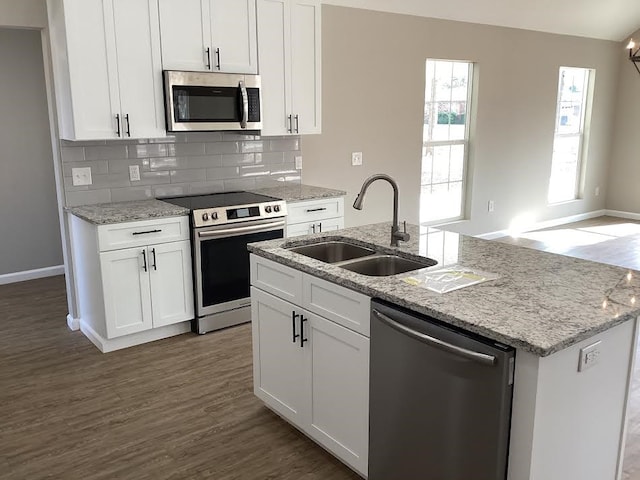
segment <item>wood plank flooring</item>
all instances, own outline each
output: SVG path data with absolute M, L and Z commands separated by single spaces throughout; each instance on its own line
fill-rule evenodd
M 31 480 L 49 478 L 65 480 L 162 479 L 203 479 L 226 480 L 238 479 L 331 480 L 356 479 L 361 478 L 266 408 L 252 393 L 252 366 L 250 325 L 245 325 L 202 336 L 188 334 L 103 355 L 80 332 L 70 332 L 65 325 L 66 299 L 63 277 L 52 277 L 0 287 L 0 479 Z

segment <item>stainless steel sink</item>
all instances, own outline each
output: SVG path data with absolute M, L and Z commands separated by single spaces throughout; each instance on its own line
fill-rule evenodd
M 427 258 L 420 261 L 413 260 L 393 255 L 374 255 L 347 263 L 339 266 L 345 269 L 357 273 L 370 276 L 388 276 L 407 272 L 436 265 L 437 261 Z
M 335 263 L 367 256 L 374 254 L 374 250 L 349 243 L 340 241 L 326 241 L 303 246 L 291 248 L 288 250 L 328 263 Z

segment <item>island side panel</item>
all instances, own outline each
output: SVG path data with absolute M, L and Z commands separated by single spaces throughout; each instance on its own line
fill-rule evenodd
M 627 398 L 636 341 L 636 320 L 625 323 L 561 351 L 539 360 L 532 442 L 530 475 L 529 480 L 564 480 L 569 479 L 592 480 L 615 480 L 618 473 L 618 465 L 626 416 Z M 580 349 L 597 342 L 601 341 L 599 361 L 588 369 L 578 372 Z

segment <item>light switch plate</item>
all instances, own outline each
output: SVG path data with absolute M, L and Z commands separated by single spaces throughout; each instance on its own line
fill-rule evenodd
M 80 186 L 91 185 L 92 183 L 91 167 L 77 167 L 72 169 L 72 181 L 74 186 Z
M 129 167 L 130 181 L 140 181 L 140 174 L 139 165 L 130 165 Z

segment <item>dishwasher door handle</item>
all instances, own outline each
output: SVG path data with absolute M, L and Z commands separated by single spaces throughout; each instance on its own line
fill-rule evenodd
M 492 366 L 496 364 L 496 357 L 494 356 L 481 353 L 470 350 L 448 343 L 436 338 L 414 330 L 394 320 L 377 310 L 373 309 L 372 312 L 375 317 L 390 327 L 413 338 L 422 342 L 433 346 L 444 351 L 487 365 Z

